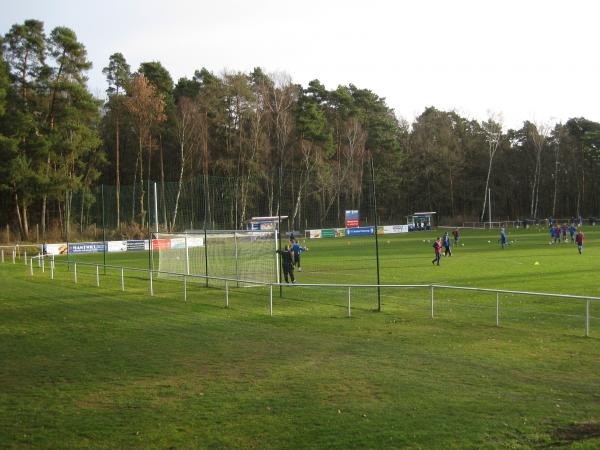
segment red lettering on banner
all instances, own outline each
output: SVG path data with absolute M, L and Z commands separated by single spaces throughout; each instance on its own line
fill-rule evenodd
M 171 240 L 169 239 L 154 239 L 153 242 L 153 249 L 170 249 L 171 247 Z

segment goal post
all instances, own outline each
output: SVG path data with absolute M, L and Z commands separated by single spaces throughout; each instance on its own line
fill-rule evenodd
M 277 265 L 277 242 L 275 230 L 267 231 L 221 231 L 190 230 L 183 233 L 156 233 L 152 248 L 158 253 L 158 278 L 181 278 L 182 274 L 225 278 L 237 281 L 236 286 L 253 286 L 252 282 L 277 282 L 279 273 Z M 226 282 L 222 280 L 209 279 L 208 285 L 221 286 Z M 205 279 L 195 278 L 203 283 Z

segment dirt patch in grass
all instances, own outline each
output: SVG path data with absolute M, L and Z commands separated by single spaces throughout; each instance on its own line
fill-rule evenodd
M 553 437 L 561 442 L 566 443 L 594 438 L 600 438 L 600 421 L 590 421 L 588 422 L 575 423 L 570 425 L 557 428 L 552 432 Z

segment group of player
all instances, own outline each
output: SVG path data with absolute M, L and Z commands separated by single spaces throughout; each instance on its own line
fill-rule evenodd
M 583 231 L 580 229 L 578 230 L 573 221 L 568 228 L 566 223 L 559 227 L 558 223 L 549 227 L 549 231 L 551 240 L 550 243 L 556 244 L 560 242 L 568 242 L 567 237 L 567 231 L 570 236 L 570 241 L 577 244 L 578 248 L 579 254 L 582 254 L 583 249 L 583 245 L 585 237 Z
M 444 250 L 444 256 L 452 256 L 451 241 L 449 234 L 447 232 L 441 237 L 437 237 L 433 244 L 433 247 L 435 255 L 434 259 L 432 260 L 432 264 L 439 266 L 442 254 L 442 247 Z M 458 246 L 459 240 L 459 231 L 457 227 L 452 233 L 454 241 L 454 246 Z
M 301 254 L 306 251 L 308 251 L 308 247 L 303 247 L 296 239 L 293 233 L 290 233 L 288 244 L 284 248 L 283 250 L 277 250 L 277 253 L 281 255 L 281 259 L 282 269 L 285 281 L 288 285 L 291 279 L 292 284 L 296 283 L 294 272 L 295 266 L 299 272 L 302 272 L 301 261 Z
M 576 228 L 574 222 L 568 227 L 564 223 L 560 228 L 558 224 L 550 226 L 550 231 L 551 243 L 567 242 L 567 230 L 570 235 L 570 241 L 577 244 L 579 254 L 583 253 L 583 245 L 585 237 L 583 231 Z M 437 237 L 433 244 L 435 256 L 431 263 L 439 266 L 442 254 L 442 249 L 444 249 L 444 256 L 452 256 L 451 241 L 447 231 L 442 237 Z M 500 237 L 499 242 L 503 250 L 508 245 L 508 241 L 505 227 L 503 224 L 500 229 Z M 454 229 L 452 233 L 454 238 L 454 246 L 457 246 L 459 241 L 459 229 Z

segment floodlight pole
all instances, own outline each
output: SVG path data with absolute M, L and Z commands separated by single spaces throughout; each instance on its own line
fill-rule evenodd
M 371 153 L 371 163 L 372 185 L 372 200 L 374 212 L 374 221 L 375 225 L 374 232 L 375 237 L 376 257 L 377 279 L 377 312 L 381 311 L 381 305 L 380 272 L 379 254 L 378 233 L 378 223 L 377 212 L 376 193 L 376 189 L 375 176 L 373 155 Z

